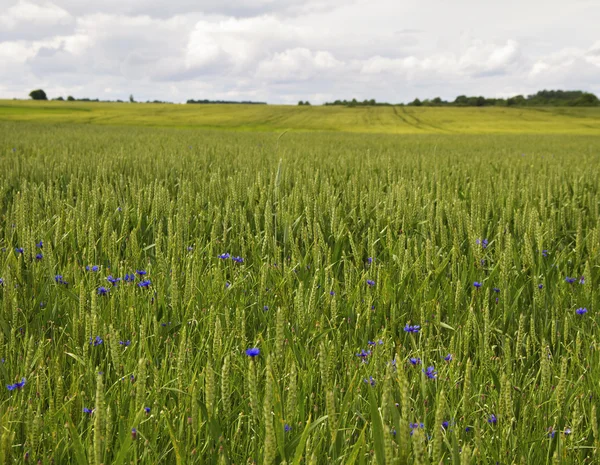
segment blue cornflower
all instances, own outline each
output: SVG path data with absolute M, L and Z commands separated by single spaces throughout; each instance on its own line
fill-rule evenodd
M 250 348 L 245 351 L 246 355 L 253 358 L 254 357 L 258 356 L 260 353 L 260 349 L 256 348 Z
M 434 366 L 430 366 L 423 370 L 422 370 L 429 379 L 436 379 L 437 375 L 437 370 L 436 372 Z
M 148 288 L 151 284 L 151 281 L 149 280 L 144 280 L 138 283 L 138 287 L 144 288 Z
M 97 346 L 103 344 L 103 340 L 99 337 L 101 336 L 97 336 L 94 338 L 90 337 L 89 342 L 90 345 Z
M 126 282 L 134 282 L 135 280 L 135 274 L 133 273 L 129 274 L 126 274 L 124 280 Z
M 487 239 L 482 239 L 484 240 L 478 239 L 477 238 L 476 243 L 477 245 L 481 245 L 483 249 L 486 249 L 489 243 Z
M 121 280 L 121 278 L 115 278 L 111 275 L 110 274 L 107 278 L 107 281 L 113 285 L 116 286 Z
M 363 359 L 363 362 L 366 362 L 367 357 L 371 355 L 371 351 L 365 351 L 363 348 L 360 353 L 356 354 L 357 357 L 359 357 Z
M 378 345 L 383 345 L 384 343 L 382 339 L 379 339 L 377 342 Z
M 548 430 L 548 434 L 547 434 L 549 438 L 553 439 L 555 436 L 555 430 L 551 427 L 549 427 Z
M 415 366 L 421 364 L 421 360 L 420 358 L 412 357 L 409 360 L 410 363 Z
M 37 261 L 41 261 L 43 258 L 43 254 L 41 253 L 37 253 L 35 257 Z
M 542 250 L 542 255 L 545 259 L 548 255 L 548 251 L 546 250 Z
M 217 257 L 223 260 L 228 259 L 230 258 L 230 254 L 228 253 L 224 253 L 220 255 Z
M 422 423 L 409 423 L 409 426 L 411 430 L 410 433 L 411 437 L 413 434 L 415 429 L 421 428 L 422 429 L 424 428 L 424 424 Z
M 187 249 L 188 252 L 192 252 L 194 250 L 193 246 L 188 246 Z
M 15 252 L 19 254 L 23 254 L 24 253 L 24 249 L 20 247 L 16 247 L 18 248 L 15 248 Z
M 268 311 L 269 309 L 269 308 L 266 304 L 263 308 L 264 311 Z
M 583 316 L 581 315 L 585 315 L 588 311 L 587 308 L 578 308 L 576 311 L 577 314 Z
M 447 430 L 449 426 L 449 421 L 443 421 L 441 427 L 445 430 Z
M 119 341 L 119 344 L 126 347 L 130 345 L 131 343 L 130 339 L 125 341 Z
M 482 284 L 481 282 L 477 282 L 477 281 L 473 283 L 474 287 L 479 288 L 483 285 Z
M 543 289 L 543 284 L 539 283 L 541 284 L 538 284 L 538 289 Z
M 144 270 L 136 270 L 136 273 L 140 276 L 144 276 L 148 273 Z
M 234 262 L 238 263 L 242 263 L 244 262 L 244 258 L 243 258 L 239 256 L 235 257 L 231 257 Z
M 375 286 L 375 281 L 367 279 L 369 280 L 366 281 L 367 285 L 369 285 L 371 287 Z
M 0 279 L 0 286 L 3 286 L 4 285 L 4 281 L 1 277 Z
M 36 244 L 36 247 L 39 248 L 43 248 L 43 240 L 40 240 L 40 242 Z
M 7 385 L 7 389 L 10 391 L 16 390 L 20 390 L 26 383 L 26 379 L 23 377 L 21 381 L 22 382 L 18 382 L 11 385 Z
M 83 410 L 84 413 L 91 415 L 93 413 L 93 409 L 90 409 L 86 407 L 84 407 Z
M 566 435 L 570 435 L 572 431 L 571 432 L 571 428 L 567 427 L 566 429 L 565 427 L 564 434 Z
M 336 295 L 334 294 L 336 293 L 332 290 L 328 293 L 332 296 Z
M 151 408 L 149 407 L 145 407 L 144 410 L 146 414 L 149 414 L 151 412 Z
M 134 440 L 138 439 L 137 438 L 137 430 L 136 428 L 132 428 L 131 433 L 133 441 Z
M 364 379 L 364 382 L 371 385 L 371 386 L 375 386 L 376 382 L 374 378 L 371 375 L 368 380 L 366 379 Z
M 500 289 L 496 287 L 494 287 L 493 290 L 495 293 L 499 293 L 500 291 Z
M 96 265 L 90 266 L 89 265 L 85 267 L 86 271 L 88 271 L 97 272 L 99 270 L 99 266 Z
M 98 295 L 104 296 L 107 295 L 108 291 L 109 291 L 106 287 L 102 286 L 100 286 L 97 291 Z
M 406 332 L 413 333 L 418 333 L 420 330 L 420 325 L 412 325 L 406 324 L 404 328 L 405 333 Z
M 225 285 L 226 288 L 229 288 L 231 284 L 228 282 L 226 282 Z
M 369 345 L 373 346 L 377 344 L 373 341 L 370 341 L 369 339 L 368 344 Z
M 292 430 L 292 427 L 288 424 L 286 423 L 284 426 L 284 432 L 286 432 L 286 433 Z
M 452 354 L 449 354 L 444 357 L 445 362 L 446 361 L 449 362 L 453 360 Z
M 497 418 L 495 414 L 491 414 L 487 421 L 489 421 L 487 422 L 493 425 L 496 425 L 497 423 Z
M 585 280 L 584 276 L 581 276 L 579 279 L 579 284 L 585 284 Z
M 567 276 L 565 279 L 566 282 L 570 284 L 574 283 L 576 280 L 576 278 L 572 278 Z
M 372 263 L 374 259 L 372 257 L 368 257 L 367 260 L 368 263 L 371 264 L 372 264 Z
M 465 427 L 465 432 L 467 432 L 467 433 L 472 431 L 473 429 L 474 428 L 470 426 L 466 426 L 468 427 Z

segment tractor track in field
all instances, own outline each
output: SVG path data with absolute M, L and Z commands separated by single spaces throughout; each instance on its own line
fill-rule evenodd
M 402 114 L 398 112 L 397 107 L 393 106 L 392 108 L 395 115 L 401 120 L 408 125 L 422 131 L 430 131 L 432 130 L 436 131 L 451 132 L 455 132 L 448 129 L 429 123 L 427 123 L 417 117 L 413 114 L 406 111 L 406 108 L 402 107 Z M 408 118 L 414 119 L 414 122 L 409 120 Z

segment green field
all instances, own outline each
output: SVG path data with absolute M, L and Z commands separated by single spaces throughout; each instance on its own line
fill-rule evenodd
M 0 111 L 0 464 L 354 464 L 578 464 L 599 462 L 598 400 L 600 396 L 600 176 L 600 145 L 598 109 L 326 108 L 25 103 L 1 102 Z
M 14 101 L 0 100 L 0 121 L 97 124 L 118 126 L 122 125 L 263 131 L 295 130 L 304 131 L 330 131 L 395 134 L 514 134 L 520 133 L 600 135 L 600 108 L 567 108 L 563 107 L 517 108 L 506 107 L 462 108 L 408 107 L 403 106 L 387 107 L 309 107 L 266 105 L 184 105 L 109 103 Z

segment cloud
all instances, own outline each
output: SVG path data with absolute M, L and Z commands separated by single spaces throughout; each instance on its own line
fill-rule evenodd
M 304 48 L 294 48 L 276 54 L 260 63 L 257 70 L 256 75 L 260 80 L 277 81 L 288 81 L 305 80 L 313 78 L 318 75 L 322 78 L 323 74 L 333 70 L 337 70 L 343 72 L 344 63 L 340 62 L 330 53 L 326 51 L 314 51 Z
M 488 43 L 478 40 L 471 43 L 459 56 L 453 53 L 439 54 L 428 56 L 410 56 L 403 58 L 390 58 L 378 56 L 365 60 L 359 71 L 364 74 L 372 74 L 391 73 L 401 75 L 411 79 L 424 76 L 439 75 L 480 77 L 506 73 L 512 67 L 518 65 L 520 57 L 520 46 L 515 40 L 508 40 L 502 45 Z
M 499 5 L 471 0 L 459 0 L 451 4 L 428 0 L 421 2 L 398 2 L 391 0 L 173 0 L 105 0 L 93 3 L 76 0 L 0 0 L 0 77 L 2 97 L 27 96 L 32 85 L 43 86 L 47 92 L 93 97 L 127 98 L 132 91 L 138 99 L 239 98 L 291 103 L 308 99 L 313 103 L 339 98 L 369 98 L 397 102 L 436 96 L 453 99 L 457 94 L 502 95 L 533 92 L 544 87 L 578 88 L 600 93 L 600 37 L 593 26 L 600 9 L 598 2 L 580 1 L 567 7 L 558 0 L 532 0 L 524 3 L 511 0 Z M 580 26 L 576 35 L 565 25 L 577 20 Z M 495 19 L 491 21 L 472 22 L 472 15 Z M 539 12 L 559 10 L 560 19 Z M 436 16 L 429 13 L 435 5 Z
M 82 15 L 100 13 L 131 16 L 143 15 L 161 19 L 192 13 L 240 18 L 259 16 L 265 14 L 299 15 L 311 12 L 321 12 L 335 9 L 339 4 L 335 1 L 311 0 L 245 0 L 241 2 L 237 0 L 107 0 L 92 2 L 84 2 L 80 0 L 53 0 L 55 4 L 75 15 Z
M 72 31 L 74 26 L 75 20 L 67 11 L 49 2 L 43 2 L 35 3 L 24 0 L 20 0 L 3 11 L 0 15 L 0 41 L 13 40 L 13 39 L 24 40 L 34 40 L 54 35 L 59 32 Z
M 574 47 L 561 49 L 559 51 L 540 58 L 533 63 L 527 76 L 527 81 L 539 83 L 542 87 L 557 88 L 566 88 L 582 90 L 592 90 L 597 83 L 600 77 L 600 40 L 587 49 L 572 48 Z

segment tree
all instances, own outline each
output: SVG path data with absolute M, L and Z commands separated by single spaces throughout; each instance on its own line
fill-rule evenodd
M 573 105 L 578 106 L 594 106 L 599 104 L 599 100 L 598 99 L 594 94 L 590 93 L 584 93 L 579 97 L 573 101 Z
M 72 96 L 68 96 L 67 99 L 67 101 L 75 101 L 75 98 Z
M 130 103 L 135 103 L 134 97 L 132 93 L 129 98 Z
M 301 99 L 298 103 L 298 106 L 303 106 L 304 104 L 304 103 Z
M 48 100 L 46 93 L 41 89 L 37 89 L 30 92 L 29 97 L 30 97 L 34 100 Z

